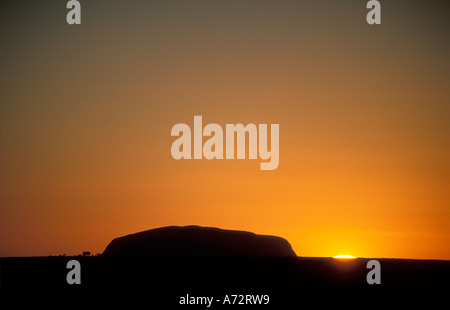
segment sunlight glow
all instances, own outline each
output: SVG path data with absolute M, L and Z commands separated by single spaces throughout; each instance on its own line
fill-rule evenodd
M 344 255 L 339 255 L 332 257 L 335 259 L 355 259 L 357 258 L 351 255 L 342 254 Z

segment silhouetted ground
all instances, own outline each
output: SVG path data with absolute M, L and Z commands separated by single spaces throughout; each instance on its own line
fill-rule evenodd
M 221 305 L 226 294 L 256 294 L 270 295 L 270 305 L 295 304 L 300 296 L 306 296 L 310 290 L 329 290 L 369 292 L 374 298 L 378 292 L 389 290 L 423 290 L 436 289 L 450 292 L 450 261 L 387 259 L 378 259 L 381 265 L 381 285 L 369 285 L 366 281 L 366 264 L 369 259 L 361 259 L 345 262 L 337 261 L 331 258 L 184 258 L 124 258 L 100 256 L 96 257 L 51 257 L 1 258 L 1 294 L 35 292 L 41 292 L 52 295 L 65 294 L 74 298 L 91 295 L 110 296 L 105 298 L 123 297 L 131 295 L 135 298 L 144 298 L 148 305 L 161 304 L 169 306 L 178 305 L 181 296 L 211 296 L 222 301 L 213 304 L 214 308 Z M 81 265 L 81 285 L 69 285 L 66 281 L 66 263 L 72 259 L 78 260 Z
M 146 231 L 117 238 L 112 241 L 101 256 L 89 257 L 33 257 L 0 259 L 0 296 L 14 296 L 14 301 L 24 300 L 23 296 L 37 295 L 51 298 L 62 297 L 69 301 L 82 300 L 90 301 L 92 297 L 98 297 L 105 304 L 114 304 L 118 299 L 131 301 L 142 300 L 148 308 L 164 309 L 179 305 L 183 297 L 213 297 L 212 307 L 217 308 L 227 302 L 231 303 L 248 302 L 246 295 L 265 297 L 259 301 L 265 303 L 268 295 L 270 305 L 301 305 L 312 291 L 338 291 L 340 295 L 348 295 L 354 301 L 355 292 L 368 294 L 372 303 L 378 292 L 405 290 L 424 290 L 435 289 L 450 292 L 450 261 L 387 259 L 378 259 L 381 265 L 381 284 L 368 285 L 366 276 L 369 271 L 366 266 L 369 259 L 337 260 L 330 258 L 296 257 L 288 241 L 279 237 L 258 235 L 246 232 L 194 226 L 179 227 L 171 226 Z M 68 271 L 66 264 L 73 259 L 81 263 L 81 284 L 68 285 L 66 278 Z M 322 294 L 323 300 L 331 299 L 329 294 Z

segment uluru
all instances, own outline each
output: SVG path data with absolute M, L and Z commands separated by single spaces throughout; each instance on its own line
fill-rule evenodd
M 179 256 L 186 257 L 296 257 L 296 254 L 287 240 L 281 237 L 266 235 L 260 235 L 246 231 L 228 230 L 210 227 L 192 226 L 167 226 L 148 230 L 120 237 L 111 241 L 102 255 L 110 257 L 175 257 Z

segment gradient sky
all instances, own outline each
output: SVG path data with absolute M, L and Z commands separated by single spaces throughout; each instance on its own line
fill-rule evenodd
M 332 256 L 340 254 L 369 257 L 450 259 L 450 50 L 449 46 L 450 14 L 448 1 L 382 1 L 382 25 L 367 25 L 365 1 L 257 1 L 236 0 L 194 1 L 82 1 L 82 25 L 67 26 L 65 1 L 18 1 L 2 1 L 0 10 L 1 38 L 0 72 L 1 138 L 0 256 L 71 255 L 87 250 L 100 254 L 114 237 L 162 226 L 196 224 L 286 237 L 299 256 Z M 179 122 L 193 126 L 193 115 L 203 115 L 203 123 L 280 124 L 280 164 L 276 171 L 260 171 L 260 160 L 174 160 L 171 156 L 171 127 Z

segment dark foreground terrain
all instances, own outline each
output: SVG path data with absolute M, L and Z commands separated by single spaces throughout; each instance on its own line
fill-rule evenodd
M 112 240 L 101 256 L 0 258 L 0 296 L 13 296 L 14 302 L 30 299 L 30 295 L 51 298 L 62 297 L 69 301 L 82 300 L 92 301 L 91 297 L 97 297 L 103 309 L 106 303 L 115 305 L 118 300 L 134 301 L 138 300 L 147 308 L 166 309 L 186 303 L 196 303 L 196 308 L 251 304 L 274 305 L 278 310 L 280 305 L 301 305 L 307 297 L 318 295 L 309 293 L 338 291 L 340 296 L 349 296 L 349 300 L 355 300 L 355 295 L 368 294 L 372 303 L 377 293 L 404 290 L 435 290 L 450 291 L 450 261 L 386 259 L 377 259 L 381 266 L 381 284 L 368 284 L 366 278 L 368 272 L 367 263 L 370 259 L 339 260 L 331 258 L 319 258 L 297 257 L 287 240 L 279 237 L 262 235 L 241 231 L 234 231 L 208 227 L 190 226 L 168 226 L 127 235 Z M 66 279 L 74 266 L 66 266 L 71 259 L 80 263 L 80 284 L 69 284 Z M 329 294 L 319 294 L 324 297 L 313 301 L 318 302 L 324 300 L 333 301 Z
M 437 289 L 449 292 L 450 261 L 378 259 L 381 265 L 381 285 L 369 285 L 366 281 L 367 270 L 365 265 L 369 259 L 358 259 L 344 262 L 329 258 L 208 258 L 129 258 L 99 256 L 95 257 L 51 257 L 1 258 L 1 292 L 3 296 L 16 293 L 41 292 L 48 295 L 67 294 L 75 299 L 89 294 L 107 294 L 109 302 L 112 298 L 130 296 L 145 298 L 148 304 L 179 305 L 182 296 L 213 296 L 215 301 L 210 307 L 223 306 L 225 295 L 233 302 L 231 295 L 269 295 L 271 305 L 297 303 L 299 297 L 307 295 L 308 291 L 327 290 L 370 292 L 370 294 L 388 290 L 424 290 Z M 66 276 L 69 271 L 66 267 L 67 262 L 72 259 L 78 260 L 81 265 L 81 284 L 69 285 L 66 281 Z M 235 302 L 241 301 L 238 296 Z

